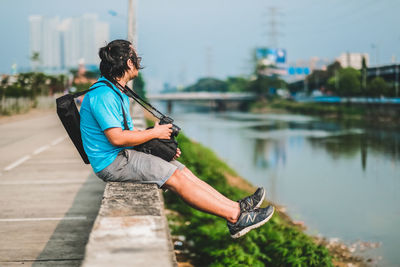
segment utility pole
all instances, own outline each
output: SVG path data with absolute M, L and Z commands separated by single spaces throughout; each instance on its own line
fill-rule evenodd
M 207 46 L 205 49 L 205 57 L 206 77 L 210 78 L 213 77 L 213 50 L 211 46 Z
M 133 45 L 137 53 L 137 48 L 138 46 L 137 41 L 137 37 L 136 18 L 136 14 L 137 0 L 129 0 L 128 13 L 128 32 L 127 37 L 128 35 L 128 41 L 130 41 Z M 128 82 L 128 86 L 133 89 L 133 80 L 132 80 Z
M 361 71 L 362 77 L 362 84 L 361 82 L 362 92 L 364 94 L 366 94 L 367 86 L 367 66 L 365 56 L 363 56 L 362 59 L 362 67 Z
M 136 18 L 137 0 L 129 0 L 128 15 L 128 41 L 129 41 L 133 44 L 136 49 L 138 45 L 137 42 L 137 37 Z
M 399 66 L 397 63 L 395 66 L 395 97 L 399 97 Z
M 334 71 L 335 80 L 335 84 L 336 94 L 339 90 L 339 83 L 340 85 L 339 81 L 340 77 L 339 75 L 339 72 L 336 68 Z
M 374 49 L 375 49 L 375 63 L 377 67 L 379 63 L 379 49 L 377 44 L 371 44 L 371 48 Z

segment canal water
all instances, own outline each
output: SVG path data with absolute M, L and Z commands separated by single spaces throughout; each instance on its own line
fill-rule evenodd
M 366 255 L 374 260 L 372 265 L 385 266 L 400 266 L 400 135 L 398 131 L 373 128 L 368 129 L 331 122 L 308 116 L 285 114 L 264 114 L 260 115 L 234 112 L 219 113 L 205 112 L 190 112 L 186 109 L 175 107 L 175 111 L 172 115 L 187 136 L 211 148 L 241 176 L 257 186 L 264 186 L 267 190 L 267 198 L 285 207 L 288 213 L 294 220 L 304 222 L 307 228 L 308 233 L 342 241 L 362 255 Z M 364 248 L 371 244 L 379 248 L 369 249 Z

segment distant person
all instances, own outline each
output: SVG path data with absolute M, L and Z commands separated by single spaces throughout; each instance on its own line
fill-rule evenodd
M 262 225 L 270 219 L 274 212 L 274 207 L 259 208 L 265 196 L 264 188 L 258 188 L 254 194 L 236 202 L 225 197 L 208 184 L 198 178 L 187 168 L 175 159 L 180 156 L 181 152 L 178 148 L 175 158 L 170 162 L 149 154 L 136 151 L 132 147 L 143 143 L 155 138 L 164 139 L 169 139 L 172 131 L 171 124 L 160 125 L 156 123 L 154 128 L 146 130 L 138 130 L 134 128 L 131 117 L 126 115 L 129 130 L 124 130 L 123 107 L 125 114 L 129 114 L 129 98 L 119 88 L 124 88 L 129 81 L 137 77 L 140 66 L 140 60 L 131 43 L 125 40 L 115 40 L 99 50 L 101 76 L 98 81 L 107 81 L 113 84 L 115 91 L 105 85 L 100 86 L 86 94 L 80 110 L 81 120 L 81 130 L 83 145 L 94 171 L 98 177 L 105 181 L 117 181 L 141 183 L 154 183 L 160 188 L 172 190 L 191 206 L 197 209 L 226 219 L 229 230 L 232 238 L 237 238 Z

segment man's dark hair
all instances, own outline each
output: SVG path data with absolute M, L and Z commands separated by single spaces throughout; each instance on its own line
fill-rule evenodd
M 99 52 L 99 56 L 101 60 L 100 65 L 100 71 L 102 76 L 111 78 L 113 79 L 122 77 L 129 68 L 127 64 L 127 60 L 131 59 L 137 70 L 142 68 L 140 65 L 141 58 L 137 56 L 137 54 L 132 45 L 129 41 L 123 40 L 114 40 L 108 44 L 104 47 L 100 48 Z

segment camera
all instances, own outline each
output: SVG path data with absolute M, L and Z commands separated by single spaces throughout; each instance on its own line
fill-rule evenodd
M 166 124 L 172 124 L 171 130 L 172 129 L 171 137 L 177 137 L 181 129 L 177 125 L 173 124 L 174 120 L 172 118 L 165 116 L 163 116 L 160 120 L 159 124 L 161 125 Z

